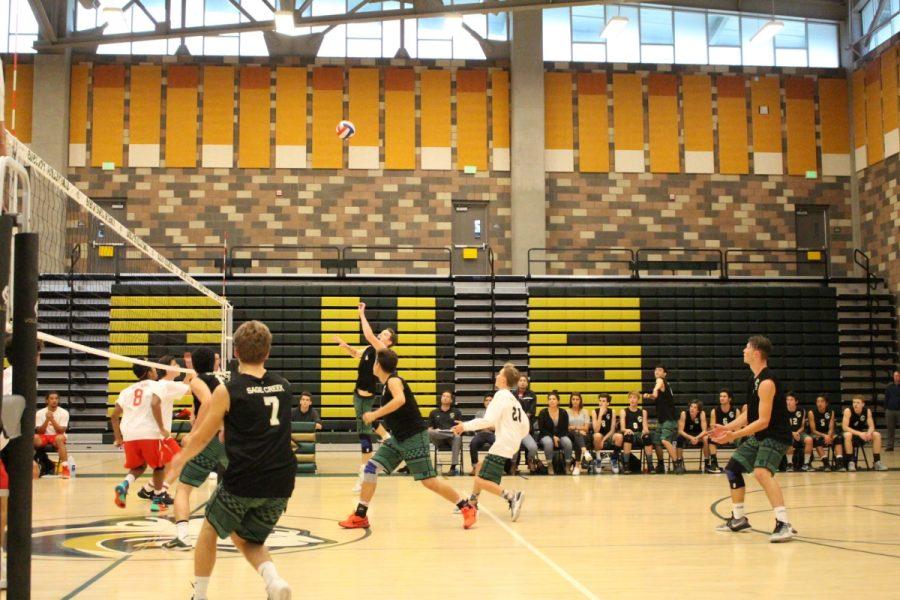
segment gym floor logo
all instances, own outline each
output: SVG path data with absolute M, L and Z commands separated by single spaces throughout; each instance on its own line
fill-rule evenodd
M 78 524 L 37 528 L 33 532 L 33 552 L 36 556 L 117 559 L 133 554 L 138 551 L 156 549 L 163 550 L 162 545 L 175 536 L 175 524 L 166 518 L 150 517 L 125 517 L 99 520 Z M 309 529 L 294 528 L 278 525 L 265 543 L 273 554 L 278 554 L 321 549 L 354 542 L 368 536 L 368 530 L 342 530 L 333 520 L 304 517 L 282 517 L 293 523 L 315 525 L 317 529 L 327 529 L 336 539 L 330 539 L 313 534 Z M 201 514 L 190 518 L 189 529 L 192 540 L 196 538 L 204 519 Z M 219 553 L 239 553 L 230 539 L 217 541 Z

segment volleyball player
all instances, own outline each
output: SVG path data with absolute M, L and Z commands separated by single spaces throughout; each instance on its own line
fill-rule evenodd
M 190 495 L 194 489 L 200 487 L 217 467 L 227 467 L 228 463 L 220 432 L 211 438 L 205 448 L 185 465 L 178 479 L 180 484 L 174 500 L 174 515 L 176 527 L 176 537 L 163 544 L 164 548 L 179 550 L 191 549 L 188 542 L 190 507 Z M 197 375 L 190 383 L 190 389 L 193 399 L 193 412 L 191 418 L 192 432 L 199 428 L 205 413 L 204 408 L 212 398 L 213 393 L 223 381 L 214 373 L 216 364 L 215 354 L 209 348 L 198 348 L 191 353 L 191 363 Z M 190 433 L 184 441 L 185 447 L 190 439 Z
M 876 430 L 871 409 L 865 406 L 865 399 L 861 396 L 853 396 L 852 401 L 852 407 L 844 409 L 843 423 L 844 448 L 846 452 L 847 467 L 849 471 L 856 471 L 855 449 L 863 446 L 868 442 L 872 443 L 873 449 L 874 467 L 876 471 L 885 471 L 889 469 L 881 462 L 881 434 Z
M 821 395 L 816 398 L 815 407 L 808 412 L 808 420 L 815 450 L 822 463 L 824 471 L 830 471 L 832 466 L 829 462 L 829 457 L 827 453 L 827 448 L 834 448 L 835 462 L 833 469 L 841 471 L 847 470 L 843 460 L 843 448 L 840 435 L 835 432 L 835 412 L 830 408 L 827 396 Z
M 811 465 L 813 445 L 813 439 L 806 431 L 806 417 L 804 411 L 798 406 L 799 402 L 795 392 L 787 392 L 786 401 L 792 437 L 791 445 L 788 449 L 788 471 L 812 471 Z
M 362 414 L 362 420 L 368 425 L 382 418 L 392 436 L 385 439 L 375 454 L 365 465 L 363 483 L 356 511 L 338 524 L 346 529 L 369 528 L 368 512 L 369 504 L 375 493 L 378 472 L 392 473 L 404 460 L 415 481 L 421 481 L 423 486 L 455 504 L 464 518 L 464 528 L 469 529 L 477 520 L 477 510 L 465 499 L 460 497 L 454 489 L 437 479 L 437 474 L 431 462 L 427 427 L 422 417 L 414 395 L 406 381 L 396 373 L 398 356 L 392 349 L 384 348 L 376 353 L 374 374 L 384 386 L 381 408 Z
M 622 471 L 627 474 L 631 471 L 631 454 L 632 448 L 645 450 L 649 471 L 653 471 L 652 456 L 652 439 L 650 435 L 647 411 L 638 406 L 640 396 L 640 392 L 631 392 L 628 396 L 629 406 L 620 412 L 620 424 L 623 436 L 623 460 Z
M 528 417 L 519 402 L 510 390 L 515 387 L 519 378 L 519 372 L 512 363 L 506 363 L 496 376 L 495 383 L 497 390 L 483 417 L 457 423 L 452 429 L 455 435 L 461 436 L 465 431 L 475 431 L 494 427 L 495 441 L 484 458 L 475 469 L 475 477 L 469 503 L 476 508 L 480 492 L 485 490 L 504 499 L 508 503 L 512 521 L 518 520 L 524 493 L 503 488 L 499 485 L 507 463 L 519 449 L 522 439 L 529 433 L 530 425 Z
M 748 437 L 735 451 L 725 469 L 731 490 L 732 516 L 716 529 L 722 532 L 741 532 L 751 527 L 744 508 L 745 486 L 743 472 L 752 472 L 764 490 L 775 514 L 776 524 L 769 542 L 787 542 L 797 534 L 790 524 L 781 489 L 773 477 L 792 439 L 784 394 L 776 377 L 767 364 L 772 351 L 772 343 L 764 336 L 752 336 L 743 350 L 743 359 L 753 373 L 748 386 L 746 410 L 735 420 L 727 425 L 717 425 L 709 435 L 715 443 L 728 443 L 743 437 Z
M 675 445 L 678 429 L 678 419 L 676 412 L 673 393 L 670 385 L 667 380 L 668 373 L 666 368 L 662 365 L 656 365 L 654 372 L 656 382 L 652 392 L 643 395 L 644 400 L 655 400 L 656 407 L 657 426 L 654 437 L 654 444 L 658 462 L 656 472 L 661 474 L 665 473 L 663 447 L 667 450 L 671 459 L 676 465 L 676 472 L 678 472 L 678 460 Z
M 216 561 L 217 539 L 230 537 L 235 546 L 262 577 L 270 600 L 288 600 L 291 596 L 291 587 L 279 575 L 264 543 L 286 509 L 295 485 L 296 463 L 291 443 L 291 412 L 293 403 L 290 382 L 264 368 L 271 349 L 272 336 L 267 326 L 259 321 L 248 321 L 234 332 L 234 352 L 240 364 L 227 383 L 216 387 L 209 402 L 204 405 L 199 426 L 195 429 L 181 454 L 173 460 L 171 476 L 180 475 L 187 462 L 202 452 L 224 426 L 225 449 L 229 462 L 221 482 L 206 507 L 205 518 L 196 542 L 194 560 L 194 600 L 206 600 L 209 581 Z
M 359 303 L 358 310 L 363 334 L 369 345 L 362 350 L 355 349 L 338 336 L 333 337 L 339 346 L 351 357 L 359 359 L 357 379 L 353 397 L 356 425 L 361 451 L 361 462 L 358 479 L 353 492 L 361 491 L 364 475 L 364 468 L 373 453 L 374 437 L 376 433 L 384 440 L 389 435 L 381 424 L 374 428 L 372 423 L 365 423 L 362 419 L 363 414 L 372 410 L 377 400 L 377 380 L 373 373 L 373 368 L 377 351 L 392 346 L 396 340 L 396 333 L 387 327 L 376 336 L 365 315 L 366 303 Z
M 619 457 L 623 444 L 623 435 L 617 431 L 617 421 L 610 406 L 610 395 L 602 392 L 599 396 L 599 406 L 592 414 L 593 442 L 593 447 L 595 451 L 595 471 L 600 472 L 601 460 L 599 451 L 613 451 L 610 461 L 612 473 L 619 474 Z
M 111 422 L 116 446 L 125 449 L 125 468 L 129 470 L 124 480 L 115 487 L 115 505 L 125 509 L 128 491 L 131 484 L 142 475 L 148 466 L 153 470 L 153 488 L 160 491 L 163 487 L 164 466 L 181 450 L 167 427 L 155 368 L 135 363 L 131 369 L 139 380 L 120 392 L 111 415 Z M 153 496 L 152 510 L 165 510 L 167 505 Z M 168 417 L 171 421 L 171 409 Z
M 734 421 L 737 417 L 740 411 L 733 403 L 733 396 L 730 390 L 723 388 L 719 393 L 719 405 L 709 412 L 709 430 L 713 429 L 717 425 L 726 425 Z M 721 469 L 718 464 L 717 457 L 717 445 L 711 440 L 709 441 L 710 461 L 710 467 L 706 472 L 713 473 L 721 473 Z
M 697 400 L 693 400 L 686 411 L 681 412 L 678 424 L 678 437 L 676 441 L 678 460 L 675 466 L 676 474 L 685 474 L 683 454 L 685 448 L 699 448 L 703 452 L 705 469 L 708 473 L 710 467 L 709 452 L 707 436 L 703 435 L 707 430 L 706 416 L 703 410 L 702 403 Z

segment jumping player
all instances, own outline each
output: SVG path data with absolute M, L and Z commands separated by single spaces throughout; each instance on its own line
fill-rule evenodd
M 162 545 L 166 548 L 180 550 L 190 549 L 188 538 L 190 507 L 190 496 L 193 490 L 201 486 L 213 471 L 220 467 L 227 467 L 228 463 L 220 433 L 211 438 L 205 448 L 185 465 L 178 479 L 180 484 L 174 500 L 174 513 L 176 528 L 176 537 Z M 197 348 L 191 355 L 191 363 L 198 375 L 190 381 L 190 388 L 193 398 L 193 411 L 191 417 L 192 432 L 198 430 L 205 415 L 203 408 L 211 401 L 213 392 L 223 381 L 214 373 L 216 364 L 215 354 L 209 348 Z M 185 447 L 190 439 L 190 433 L 184 441 Z M 166 480 L 170 484 L 175 480 Z
M 753 373 L 748 389 L 746 411 L 728 425 L 718 425 L 712 430 L 711 439 L 718 444 L 728 443 L 743 437 L 748 439 L 736 449 L 725 469 L 731 490 L 732 516 L 716 530 L 723 532 L 740 532 L 751 527 L 744 510 L 745 485 L 742 473 L 751 472 L 763 488 L 774 511 L 776 522 L 775 528 L 769 539 L 773 543 L 790 541 L 796 534 L 789 522 L 781 488 L 773 477 L 791 441 L 791 434 L 784 394 L 774 374 L 768 367 L 768 359 L 772 351 L 772 343 L 764 336 L 752 336 L 743 351 L 743 359 Z
M 846 452 L 847 467 L 849 471 L 856 471 L 856 462 L 853 449 L 864 446 L 867 442 L 872 442 L 873 449 L 874 467 L 876 471 L 885 471 L 889 469 L 881 462 L 881 434 L 876 429 L 871 409 L 865 406 L 865 399 L 861 396 L 853 396 L 852 401 L 852 407 L 844 409 L 843 422 L 844 447 Z
M 832 467 L 829 463 L 828 448 L 834 448 L 835 462 L 833 469 L 841 471 L 846 470 L 843 460 L 843 448 L 840 435 L 836 435 L 835 426 L 835 413 L 830 407 L 826 396 L 817 396 L 815 407 L 808 412 L 808 420 L 815 450 L 823 465 L 824 471 L 830 471 Z
M 493 427 L 495 432 L 495 441 L 484 458 L 475 469 L 475 477 L 469 502 L 473 507 L 477 507 L 480 491 L 484 490 L 501 497 L 508 503 L 512 521 L 517 521 L 523 500 L 523 492 L 505 489 L 499 485 L 505 470 L 505 465 L 519 449 L 522 440 L 528 433 L 530 428 L 528 416 L 518 401 L 510 390 L 515 387 L 519 378 L 519 372 L 512 363 L 506 363 L 496 377 L 495 384 L 497 390 L 483 417 L 464 422 L 458 422 L 452 429 L 455 434 L 460 436 L 466 431 L 475 431 Z
M 477 510 L 465 499 L 460 497 L 454 489 L 437 479 L 437 474 L 431 462 L 427 427 L 422 417 L 414 395 L 407 382 L 396 373 L 398 357 L 392 349 L 384 348 L 376 353 L 374 374 L 384 386 L 381 408 L 363 414 L 362 419 L 367 425 L 383 418 L 392 436 L 383 441 L 377 452 L 365 465 L 363 483 L 356 511 L 340 523 L 341 527 L 349 529 L 370 527 L 367 515 L 369 504 L 375 493 L 378 472 L 392 473 L 404 460 L 415 481 L 421 481 L 423 486 L 455 504 L 464 518 L 464 527 L 468 530 L 477 520 Z
M 333 337 L 339 346 L 351 357 L 359 359 L 357 379 L 353 398 L 356 421 L 356 426 L 361 448 L 361 462 L 358 479 L 353 492 L 361 491 L 364 474 L 364 467 L 372 456 L 374 439 L 376 432 L 384 441 L 389 435 L 381 424 L 374 428 L 371 423 L 365 423 L 362 419 L 363 414 L 372 410 L 378 398 L 377 380 L 373 374 L 373 368 L 377 351 L 392 346 L 396 340 L 396 333 L 390 329 L 384 329 L 376 336 L 365 315 L 366 304 L 360 302 L 358 309 L 363 334 L 369 345 L 362 350 L 355 349 L 338 336 Z
M 717 425 L 726 425 L 734 421 L 737 417 L 739 413 L 739 409 L 734 406 L 732 394 L 730 390 L 723 388 L 719 393 L 719 405 L 714 408 L 710 413 L 709 418 L 709 429 L 713 428 Z M 714 473 L 721 473 L 721 469 L 718 464 L 717 457 L 718 446 L 710 440 L 709 444 L 710 454 L 710 468 L 707 472 Z
M 264 368 L 271 349 L 272 336 L 267 326 L 259 321 L 248 321 L 234 332 L 234 352 L 240 364 L 226 384 L 217 386 L 210 401 L 203 406 L 200 422 L 180 455 L 173 460 L 171 477 L 180 474 L 188 461 L 207 449 L 210 442 L 224 426 L 224 444 L 229 463 L 221 482 L 207 505 L 205 518 L 196 542 L 194 561 L 194 600 L 206 600 L 209 581 L 216 561 L 217 539 L 229 538 L 262 577 L 270 600 L 290 600 L 292 588 L 278 574 L 264 543 L 285 510 L 294 488 L 296 464 L 291 444 L 291 412 L 293 403 L 290 382 Z
M 710 466 L 708 442 L 704 434 L 707 430 L 706 416 L 700 401 L 695 400 L 690 403 L 687 411 L 682 411 L 678 423 L 678 437 L 676 441 L 678 460 L 675 466 L 676 474 L 685 474 L 683 454 L 685 448 L 700 448 L 704 457 L 704 464 L 706 472 L 710 472 Z

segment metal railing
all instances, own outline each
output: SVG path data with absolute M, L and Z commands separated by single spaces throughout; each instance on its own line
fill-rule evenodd
M 615 247 L 556 248 L 537 247 L 529 249 L 527 255 L 527 267 L 528 277 L 558 276 L 554 274 L 546 275 L 549 266 L 551 270 L 556 270 L 551 266 L 556 263 L 586 265 L 596 266 L 598 262 L 604 265 L 613 266 L 613 269 L 605 271 L 601 276 L 634 276 L 635 252 L 631 248 Z M 621 256 L 621 258 L 609 257 L 598 261 L 594 256 L 604 257 L 611 254 Z M 560 258 L 566 254 L 576 254 L 579 258 L 569 259 Z M 540 274 L 536 273 L 538 266 L 542 266 Z M 624 270 L 616 265 L 622 265 L 626 267 Z
M 827 248 L 760 249 L 729 248 L 724 251 L 724 279 L 732 279 L 756 277 L 792 277 L 799 278 L 806 277 L 829 280 L 831 276 L 830 268 L 831 256 Z M 750 273 L 741 273 L 741 271 L 753 271 Z
M 380 277 L 390 277 L 402 274 L 391 272 L 399 269 L 398 265 L 407 265 L 405 276 L 446 277 L 453 277 L 452 260 L 452 249 L 448 247 L 382 246 L 348 246 L 341 249 L 341 258 L 345 263 L 353 265 L 354 269 L 348 269 L 343 276 Z M 360 263 L 380 265 L 380 269 L 359 267 Z
M 342 251 L 339 246 L 321 245 L 265 244 L 263 245 L 238 245 L 230 248 L 227 272 L 229 276 L 252 274 L 254 270 L 262 269 L 266 275 L 279 276 L 296 276 L 343 277 L 347 269 L 342 262 Z

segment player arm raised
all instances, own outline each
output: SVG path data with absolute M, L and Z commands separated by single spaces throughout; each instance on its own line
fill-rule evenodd
M 405 404 L 406 400 L 403 390 L 403 384 L 399 378 L 395 377 L 389 380 L 386 384 L 392 395 L 392 400 L 377 410 L 364 413 L 362 418 L 364 422 L 368 424 L 382 418 L 386 415 L 395 412 Z
M 758 419 L 751 423 L 747 423 L 746 412 L 739 416 L 735 421 L 724 428 L 724 432 L 718 428 L 713 434 L 713 441 L 727 443 L 739 438 L 752 435 L 767 428 L 771 419 L 774 398 L 776 390 L 774 382 L 770 380 L 766 380 L 759 384 L 758 392 L 759 400 Z M 740 428 L 731 426 L 741 424 Z
M 203 450 L 215 434 L 222 428 L 225 415 L 230 408 L 230 396 L 226 386 L 220 384 L 212 394 L 210 400 L 202 406 L 200 424 L 193 430 L 190 438 L 180 453 L 178 453 L 172 461 L 172 473 L 170 478 L 177 477 L 184 465 Z
M 376 351 L 381 350 L 387 347 L 378 337 L 374 332 L 365 315 L 365 310 L 366 306 L 365 303 L 360 303 L 358 308 L 359 312 L 360 321 L 364 335 L 368 343 L 375 348 Z
M 665 386 L 664 380 L 661 378 L 657 378 L 655 386 L 652 392 L 643 394 L 643 399 L 657 399 L 658 395 L 662 390 Z
M 153 393 L 151 401 L 151 408 L 154 419 L 159 429 L 160 434 L 165 438 L 171 437 L 171 432 L 168 431 L 165 426 L 162 413 L 162 403 L 161 398 L 157 395 Z
M 334 340 L 342 350 L 343 350 L 351 357 L 357 359 L 361 357 L 362 351 L 356 349 L 352 347 L 347 343 L 339 336 L 335 335 Z

